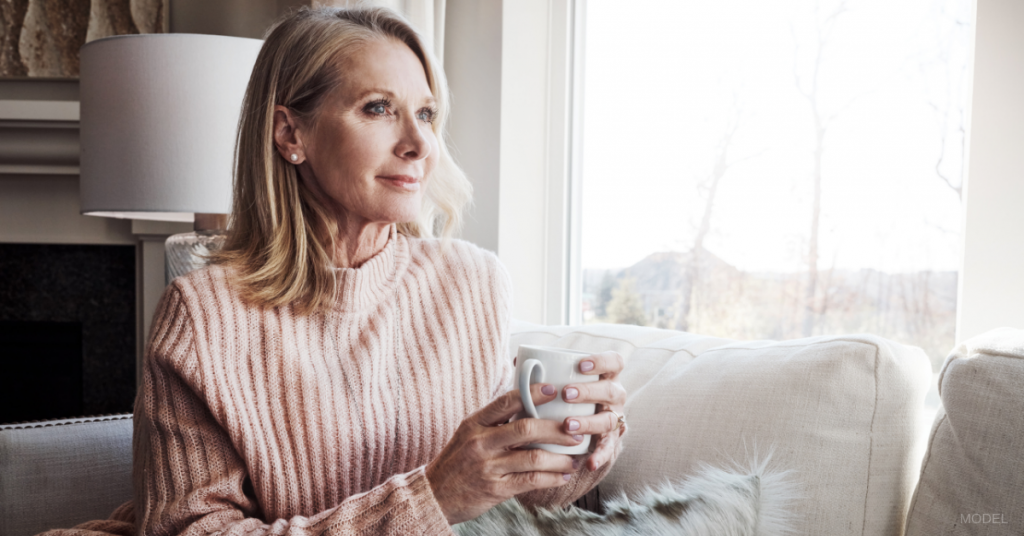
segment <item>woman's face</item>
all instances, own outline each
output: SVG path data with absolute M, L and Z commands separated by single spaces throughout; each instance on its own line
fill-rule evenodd
M 409 47 L 398 40 L 372 40 L 338 65 L 341 85 L 325 98 L 316 120 L 316 128 L 299 136 L 305 157 L 298 167 L 303 180 L 343 218 L 342 224 L 394 223 L 414 221 L 418 216 L 427 181 L 438 160 L 438 141 L 432 128 L 436 107 L 422 64 Z

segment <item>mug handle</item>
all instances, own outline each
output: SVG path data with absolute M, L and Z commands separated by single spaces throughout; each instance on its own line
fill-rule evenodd
M 530 387 L 533 382 L 531 381 L 534 369 L 539 367 L 539 377 L 536 382 L 544 382 L 545 371 L 542 363 L 535 359 L 529 359 L 523 364 L 518 381 L 519 391 L 524 409 L 528 416 L 534 418 L 539 418 L 538 413 L 532 399 L 530 392 Z

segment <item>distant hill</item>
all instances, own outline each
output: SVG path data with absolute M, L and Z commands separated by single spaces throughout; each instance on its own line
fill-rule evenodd
M 606 306 L 622 280 L 628 277 L 634 280 L 634 291 L 641 301 L 647 325 L 674 328 L 680 325 L 684 310 L 687 330 L 708 335 L 742 339 L 787 339 L 803 337 L 808 308 L 805 299 L 807 272 L 743 272 L 710 252 L 702 254 L 690 304 L 683 304 L 684 289 L 688 287 L 688 268 L 693 258 L 691 252 L 660 252 L 649 255 L 629 268 L 609 270 L 583 270 L 583 308 L 585 321 L 608 321 Z M 954 342 L 958 275 L 955 271 L 923 271 L 903 273 L 889 273 L 871 269 L 820 271 L 813 309 L 812 334 L 867 332 L 924 348 L 938 368 Z
M 687 271 L 693 257 L 692 252 L 658 252 L 649 255 L 628 268 L 608 270 L 584 270 L 583 285 L 583 293 L 599 300 L 603 290 L 606 297 L 608 293 L 602 286 L 612 285 L 617 286 L 618 281 L 627 277 L 634 279 L 636 290 L 643 300 L 645 313 L 652 320 L 664 317 L 678 306 L 681 296 L 681 291 L 687 281 Z M 706 249 L 701 256 L 699 273 L 730 277 L 740 273 L 736 268 Z

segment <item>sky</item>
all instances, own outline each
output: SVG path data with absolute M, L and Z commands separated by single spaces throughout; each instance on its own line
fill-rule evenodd
M 795 72 L 807 74 L 816 24 L 812 0 L 587 0 L 586 7 L 582 145 L 582 268 L 624 268 L 657 251 L 690 250 L 706 203 L 697 183 L 707 178 L 728 117 L 733 116 L 739 125 L 727 155 L 728 170 L 721 180 L 705 248 L 741 270 L 787 272 L 805 269 L 811 222 L 815 130 L 811 105 L 797 89 Z M 972 19 L 968 0 L 848 1 L 848 10 L 839 16 L 824 51 L 817 103 L 823 115 L 832 115 L 822 154 L 822 211 L 819 269 L 873 269 L 887 271 L 958 270 L 960 254 L 960 199 L 939 177 L 934 169 L 942 150 L 942 131 L 951 142 L 942 169 L 959 182 L 963 158 L 955 123 L 945 123 L 929 102 L 945 111 L 948 103 L 966 105 L 970 93 L 966 83 L 969 24 L 955 25 Z M 835 4 L 823 0 L 819 7 L 825 11 Z

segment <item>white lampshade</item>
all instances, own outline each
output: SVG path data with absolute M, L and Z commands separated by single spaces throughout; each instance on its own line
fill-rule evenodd
M 193 213 L 229 213 L 231 202 L 232 167 L 238 121 L 244 95 L 262 40 L 209 35 L 181 34 L 149 34 L 111 37 L 90 42 L 81 48 L 80 90 L 81 116 L 80 202 L 82 214 L 124 218 L 178 221 L 192 221 Z

